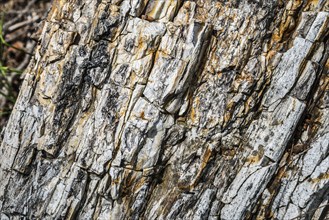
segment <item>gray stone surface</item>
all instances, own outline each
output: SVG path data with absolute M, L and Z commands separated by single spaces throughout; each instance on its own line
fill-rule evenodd
M 194 1 L 156 0 L 55 0 L 48 16 L 36 54 L 29 66 L 20 94 L 8 124 L 2 134 L 0 160 L 0 205 L 1 219 L 231 219 L 320 219 L 328 215 L 329 171 L 329 100 L 328 51 L 329 1 L 232 1 L 198 0 Z

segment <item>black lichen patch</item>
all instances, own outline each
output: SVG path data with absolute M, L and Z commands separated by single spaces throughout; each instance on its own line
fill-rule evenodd
M 114 38 L 117 32 L 119 24 L 120 24 L 120 17 L 119 15 L 115 16 L 112 16 L 110 10 L 109 12 L 107 8 L 100 14 L 98 22 L 95 29 L 94 30 L 93 34 L 93 38 L 95 41 L 99 41 L 103 39 L 105 39 L 110 40 Z

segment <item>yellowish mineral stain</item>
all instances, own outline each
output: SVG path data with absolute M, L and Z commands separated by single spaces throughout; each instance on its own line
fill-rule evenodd
M 311 179 L 312 184 L 313 183 L 317 183 L 321 181 L 324 181 L 329 179 L 329 173 L 325 173 L 321 174 L 318 178 Z

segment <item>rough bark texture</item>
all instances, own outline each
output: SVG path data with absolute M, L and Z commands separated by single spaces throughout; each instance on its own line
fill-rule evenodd
M 329 94 L 328 57 L 329 1 L 273 0 L 198 0 L 192 1 L 168 0 L 57 0 L 49 13 L 35 58 L 31 62 L 19 97 L 9 122 L 2 136 L 0 178 L 0 201 L 1 219 L 105 219 L 323 219 L 327 216 L 329 192 Z

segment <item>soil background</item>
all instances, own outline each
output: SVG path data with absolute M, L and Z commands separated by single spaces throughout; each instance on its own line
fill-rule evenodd
M 9 117 L 19 91 L 20 86 L 24 75 L 24 71 L 33 55 L 34 49 L 38 42 L 44 20 L 51 4 L 51 0 L 0 0 L 0 74 L 0 131 L 4 127 Z

